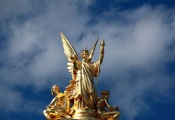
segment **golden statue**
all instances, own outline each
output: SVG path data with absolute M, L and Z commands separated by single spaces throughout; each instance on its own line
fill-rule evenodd
M 94 54 L 95 48 L 98 41 L 98 38 L 96 41 L 91 51 L 84 49 L 81 52 L 82 61 L 81 62 L 78 56 L 78 55 L 73 47 L 66 38 L 63 33 L 61 33 L 61 37 L 63 45 L 65 55 L 67 56 L 68 60 L 67 67 L 69 71 L 72 75 L 72 80 L 70 80 L 70 85 L 67 86 L 65 91 L 63 92 L 65 93 L 60 93 L 60 89 L 59 91 L 54 89 L 55 94 L 61 94 L 65 97 L 64 98 L 63 101 L 61 100 L 59 95 L 58 95 L 52 100 L 58 102 L 64 102 L 66 104 L 56 104 L 55 103 L 56 102 L 51 102 L 49 106 L 43 112 L 46 117 L 48 120 L 52 120 L 54 117 L 54 120 L 66 119 L 73 119 L 94 120 L 98 120 L 102 119 L 105 120 L 109 120 L 110 118 L 117 119 L 120 113 L 110 106 L 109 111 L 104 111 L 104 105 L 108 105 L 106 106 L 109 107 L 108 104 L 109 105 L 107 101 L 108 98 L 103 96 L 99 99 L 96 88 L 94 84 L 94 77 L 96 77 L 97 78 L 100 72 L 100 66 L 103 60 L 104 55 L 104 51 L 105 41 L 103 40 L 101 41 L 100 46 L 100 53 L 99 58 L 96 62 L 92 62 L 91 60 Z M 106 95 L 104 96 L 110 96 L 108 95 L 110 94 Z M 53 103 L 55 104 L 53 107 Z M 106 103 L 104 104 L 101 103 Z
M 115 106 L 113 108 L 108 102 L 108 100 L 110 96 L 110 92 L 107 90 L 105 90 L 101 92 L 101 94 L 102 98 L 99 99 L 97 103 L 97 112 L 98 112 L 101 119 L 102 120 L 112 120 L 110 119 L 114 120 L 118 120 L 118 119 L 120 115 L 119 108 Z
M 52 95 L 55 95 L 54 99 L 51 102 L 47 107 L 46 110 L 43 111 L 43 113 L 48 120 L 57 120 L 61 118 L 61 117 L 70 118 L 70 116 L 68 114 L 70 107 L 70 102 L 66 95 L 62 93 L 60 93 L 60 89 L 57 85 L 53 85 L 51 89 L 51 90 Z
M 68 69 L 69 71 L 72 75 L 72 80 L 74 80 L 76 84 L 76 88 L 75 89 L 76 95 L 75 99 L 79 99 L 77 105 L 74 107 L 77 109 L 89 109 L 94 110 L 94 105 L 97 100 L 97 96 L 96 91 L 94 87 L 94 77 L 97 77 L 100 71 L 100 64 L 102 63 L 104 54 L 104 44 L 105 46 L 104 40 L 102 40 L 101 45 L 100 56 L 98 61 L 96 62 L 91 62 L 91 60 L 93 56 L 96 44 L 98 40 L 98 38 L 90 53 L 87 49 L 83 49 L 82 53 L 81 54 L 82 60 L 81 62 L 78 58 L 78 55 L 74 49 L 64 35 L 61 32 L 61 36 L 63 44 L 64 51 L 68 59 Z

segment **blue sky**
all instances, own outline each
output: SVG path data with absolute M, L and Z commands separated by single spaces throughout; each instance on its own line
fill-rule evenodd
M 101 39 L 105 39 L 106 44 L 104 61 L 101 67 L 101 72 L 99 77 L 98 90 L 99 92 L 105 89 L 111 90 L 111 96 L 110 101 L 111 105 L 115 105 L 119 106 L 121 113 L 120 120 L 174 120 L 175 102 L 175 11 L 175 0 L 109 0 L 79 0 L 36 0 L 1 0 L 0 3 L 0 107 L 1 111 L 0 120 L 9 120 L 13 119 L 24 120 L 45 120 L 42 112 L 52 99 L 50 89 L 53 84 L 60 85 L 62 93 L 72 77 L 68 72 L 66 66 L 67 59 L 64 54 L 60 36 L 60 32 L 63 32 L 78 52 L 83 48 L 91 49 L 92 46 L 97 37 Z M 98 60 L 99 50 L 99 43 L 98 43 L 93 61 Z

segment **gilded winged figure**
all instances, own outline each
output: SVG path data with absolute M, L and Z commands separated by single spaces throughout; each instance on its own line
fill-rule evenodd
M 63 33 L 61 33 L 61 37 L 63 45 L 65 55 L 66 55 L 68 59 L 68 64 L 67 62 L 68 67 L 67 67 L 69 71 L 72 75 L 72 79 L 75 83 L 75 93 L 74 100 L 75 98 L 74 104 L 75 109 L 89 109 L 94 110 L 94 107 L 98 98 L 96 91 L 96 89 L 94 86 L 94 77 L 98 77 L 98 76 L 100 72 L 100 66 L 103 60 L 104 54 L 104 47 L 105 43 L 103 39 L 101 42 L 100 47 L 100 52 L 99 59 L 95 62 L 91 62 L 92 57 L 93 57 L 96 45 L 98 41 L 98 38 L 97 40 L 92 48 L 92 50 L 90 51 L 86 49 L 83 49 L 81 52 L 82 61 L 81 62 L 77 53 L 73 47 L 67 39 Z

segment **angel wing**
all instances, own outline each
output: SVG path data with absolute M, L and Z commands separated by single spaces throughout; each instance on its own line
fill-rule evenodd
M 67 62 L 68 67 L 67 67 L 69 72 L 72 74 L 73 68 L 73 64 L 70 58 L 72 55 L 75 56 L 75 59 L 78 60 L 78 55 L 73 47 L 69 42 L 63 33 L 61 31 L 61 37 L 63 45 L 65 55 L 66 55 L 68 59 L 68 64 Z

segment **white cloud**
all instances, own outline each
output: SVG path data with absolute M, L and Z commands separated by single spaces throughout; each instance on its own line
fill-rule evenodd
M 31 101 L 33 100 L 29 98 L 27 99 L 23 98 L 20 92 L 15 90 L 13 87 L 9 88 L 6 87 L 9 85 L 4 85 L 3 87 L 2 85 L 0 86 L 1 90 L 0 95 L 1 103 L 0 101 L 1 109 L 3 109 L 4 114 L 5 113 L 13 112 L 15 113 L 19 113 L 23 111 L 24 112 L 33 112 L 35 111 L 37 113 L 41 113 L 42 108 L 43 108 L 42 106 L 44 102 L 42 101 Z
M 66 62 L 63 61 L 67 59 L 63 53 L 63 49 L 62 44 L 60 38 L 60 31 L 65 31 L 75 38 L 79 38 L 79 31 L 82 31 L 84 26 L 88 20 L 88 16 L 84 15 L 84 11 L 78 11 L 80 10 L 74 2 L 68 1 L 55 1 L 51 2 L 47 0 L 44 1 L 45 6 L 44 11 L 40 11 L 40 9 L 35 9 L 36 7 L 40 7 L 39 3 L 35 4 L 29 1 L 28 1 L 23 4 L 19 1 L 15 1 L 15 3 L 11 8 L 11 3 L 7 3 L 6 1 L 1 1 L 7 6 L 2 8 L 1 14 L 2 12 L 1 20 L 11 18 L 11 21 L 7 23 L 3 21 L 2 22 L 4 28 L 0 28 L 8 35 L 7 49 L 2 49 L 1 53 L 7 53 L 0 56 L 4 58 L 0 60 L 3 64 L 0 68 L 1 81 L 1 85 L 6 87 L 9 89 L 5 90 L 2 87 L 0 94 L 3 95 L 4 91 L 8 91 L 8 96 L 1 96 L 2 104 L 6 104 L 10 105 L 5 108 L 2 105 L 1 108 L 7 111 L 15 111 L 15 109 L 18 109 L 26 111 L 36 111 L 36 108 L 41 104 L 32 105 L 39 102 L 37 100 L 30 102 L 30 100 L 24 96 L 17 90 L 12 88 L 17 87 L 24 89 L 31 85 L 37 90 L 41 91 L 47 87 L 48 83 L 51 84 L 55 82 L 60 81 L 59 85 L 63 85 L 66 83 L 60 79 L 58 81 L 58 75 L 62 75 L 67 74 L 62 72 L 63 66 L 67 67 L 66 66 Z M 91 3 L 87 0 L 87 1 L 79 3 L 82 7 L 86 7 Z M 35 106 L 28 110 L 26 106 Z M 24 17 L 24 21 L 20 20 Z M 26 107 L 22 105 L 25 103 Z M 17 8 L 19 11 L 15 11 Z M 34 10 L 39 10 L 35 12 Z M 8 104 L 9 102 L 12 104 Z
M 1 92 L 0 97 L 1 101 L 0 104 L 1 104 L 1 108 L 5 111 L 11 110 L 14 111 L 17 109 L 18 111 L 18 106 L 19 106 L 21 101 L 21 97 L 20 93 L 16 91 L 12 91 L 7 88 L 6 88 L 3 86 L 1 86 Z M 14 102 L 11 101 L 12 99 L 13 101 Z
M 0 20 L 6 19 L 14 15 L 17 16 L 15 15 L 20 15 L 24 13 L 30 12 L 32 9 L 31 5 L 30 7 L 30 1 L 28 0 L 23 1 L 25 0 L 15 0 L 17 1 L 9 0 L 1 0 L 0 9 L 1 9 L 0 11 L 1 17 L 0 15 Z

